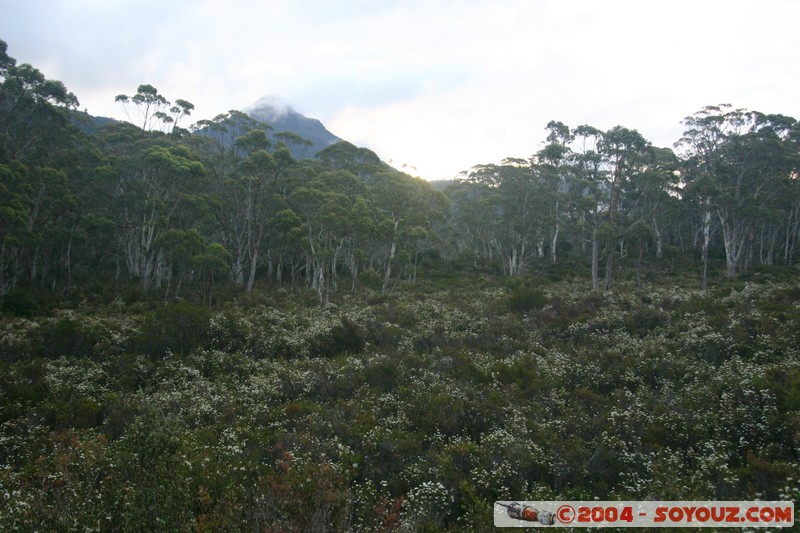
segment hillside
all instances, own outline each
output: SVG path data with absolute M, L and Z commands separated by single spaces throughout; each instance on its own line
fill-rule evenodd
M 267 124 L 272 128 L 269 136 L 273 137 L 280 132 L 291 132 L 310 142 L 311 146 L 301 145 L 295 146 L 289 145 L 293 156 L 297 159 L 312 158 L 321 150 L 342 140 L 327 130 L 319 120 L 306 117 L 284 102 L 273 96 L 265 96 L 243 110 L 248 115 Z
M 116 120 L 108 117 L 100 117 L 91 115 L 85 112 L 77 111 L 73 111 L 71 118 L 73 124 L 79 129 L 85 133 L 90 134 L 96 134 L 100 128 L 117 122 Z

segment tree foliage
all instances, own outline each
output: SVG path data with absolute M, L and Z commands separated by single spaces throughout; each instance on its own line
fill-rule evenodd
M 236 110 L 200 121 L 188 131 L 178 128 L 179 120 L 189 115 L 194 106 L 180 98 L 173 105 L 151 85 L 141 84 L 133 96 L 119 95 L 116 100 L 127 106 L 139 125 L 113 124 L 88 137 L 71 126 L 67 112 L 78 100 L 59 82 L 48 80 L 30 65 L 17 65 L 2 42 L 0 127 L 2 131 L 3 245 L 0 255 L 0 291 L 7 292 L 22 284 L 39 283 L 74 291 L 76 280 L 129 278 L 148 290 L 160 289 L 167 298 L 188 285 L 208 296 L 208 269 L 194 268 L 170 235 L 192 235 L 206 246 L 221 245 L 225 274 L 218 282 L 252 292 L 260 282 L 271 285 L 304 284 L 325 304 L 347 278 L 349 291 L 357 291 L 362 279 L 378 279 L 385 293 L 397 279 L 417 280 L 421 272 L 480 269 L 525 277 L 545 261 L 557 264 L 586 263 L 593 290 L 611 289 L 616 266 L 664 259 L 665 251 L 677 251 L 689 261 L 699 254 L 704 288 L 721 254 L 726 276 L 737 277 L 760 265 L 793 265 L 800 225 L 800 199 L 797 185 L 798 125 L 794 118 L 712 105 L 687 118 L 677 152 L 652 146 L 638 131 L 619 126 L 603 131 L 590 125 L 571 126 L 551 120 L 541 147 L 529 157 L 475 165 L 443 193 L 383 163 L 375 153 L 343 141 L 321 151 L 315 159 L 294 161 L 286 145 L 304 142 L 290 135 L 267 136 L 268 126 Z

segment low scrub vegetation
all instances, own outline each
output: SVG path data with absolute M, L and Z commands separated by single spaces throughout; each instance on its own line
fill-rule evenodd
M 408 284 L 387 295 L 365 291 L 322 307 L 283 294 L 213 310 L 182 303 L 137 308 L 109 303 L 38 315 L 24 297 L 13 296 L 0 325 L 0 530 L 16 530 L 385 530 L 492 529 L 492 501 L 530 499 L 798 500 L 800 472 L 800 285 L 793 281 L 736 281 L 703 292 L 630 282 L 609 293 L 585 292 L 585 282 L 561 281 L 514 286 L 484 278 L 441 286 L 431 283 Z

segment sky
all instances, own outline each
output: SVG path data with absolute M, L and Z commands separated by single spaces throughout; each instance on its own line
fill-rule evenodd
M 656 146 L 673 146 L 683 131 L 681 120 L 706 106 L 727 103 L 739 108 L 800 118 L 800 0 L 101 0 L 0 0 L 0 38 L 8 43 L 8 55 L 41 70 L 47 78 L 61 80 L 90 114 L 125 119 L 124 109 L 113 100 L 117 94 L 134 94 L 139 84 L 153 84 L 168 100 L 185 99 L 196 105 L 191 120 L 208 119 L 232 109 L 242 110 L 266 95 L 275 95 L 304 115 L 320 119 L 335 135 L 371 150 L 396 167 L 428 180 L 451 179 L 474 165 L 500 162 L 505 157 L 528 158 L 542 147 L 548 122 L 555 119 L 572 127 L 586 124 L 605 130 L 618 125 L 637 130 Z

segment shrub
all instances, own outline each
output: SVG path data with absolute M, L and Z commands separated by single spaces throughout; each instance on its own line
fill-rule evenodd
M 0 321 L 0 360 L 11 362 L 27 358 L 34 354 L 35 350 L 35 340 L 38 335 L 39 323 L 22 318 Z
M 643 337 L 655 329 L 666 324 L 667 318 L 661 310 L 644 307 L 627 314 L 625 321 L 625 328 L 629 333 Z
M 34 316 L 38 311 L 39 307 L 36 301 L 31 297 L 29 293 L 21 290 L 14 290 L 5 295 L 0 306 L 0 310 L 19 317 L 30 318 Z
M 368 320 L 366 323 L 366 339 L 372 346 L 380 348 L 391 348 L 397 346 L 403 338 L 404 333 L 404 329 L 376 320 Z
M 379 389 L 384 392 L 391 392 L 396 386 L 400 373 L 398 362 L 396 358 L 384 358 L 365 369 L 365 382 L 374 388 Z
M 156 357 L 162 356 L 168 351 L 181 355 L 186 354 L 199 346 L 206 340 L 210 319 L 210 312 L 207 308 L 194 306 L 184 302 L 180 302 L 166 305 L 147 314 L 140 329 L 137 344 L 138 350 L 145 354 Z
M 360 353 L 363 349 L 365 345 L 364 337 L 357 325 L 346 317 L 342 317 L 340 322 L 332 327 L 326 334 L 322 334 L 310 340 L 309 355 L 312 357 L 331 357 L 343 353 L 349 353 L 353 354 Z
M 45 412 L 45 419 L 51 427 L 56 429 L 79 428 L 90 428 L 98 426 L 103 422 L 104 414 L 103 407 L 96 401 L 90 398 L 84 397 L 80 397 L 67 402 L 63 401 L 54 401 Z
M 40 330 L 38 341 L 40 345 L 38 350 L 41 355 L 48 358 L 56 358 L 62 356 L 78 356 L 93 357 L 95 353 L 95 345 L 98 339 L 96 333 L 92 331 L 90 327 L 77 317 L 71 315 L 67 315 L 43 325 Z
M 510 311 L 520 313 L 529 311 L 535 309 L 540 309 L 547 304 L 547 298 L 543 291 L 537 288 L 525 286 L 524 285 L 512 291 L 508 298 L 506 304 Z
M 211 319 L 209 326 L 209 344 L 211 348 L 222 350 L 228 352 L 236 352 L 244 349 L 250 332 L 250 325 L 246 319 L 237 311 L 226 311 L 218 314 Z
M 4 407 L 9 411 L 13 407 L 37 404 L 46 399 L 50 392 L 45 378 L 47 372 L 45 360 L 40 359 L 34 359 L 19 362 L 14 366 L 3 364 L 0 368 L 0 388 L 3 392 Z M 3 420 L 10 413 L 6 412 L 3 416 Z

